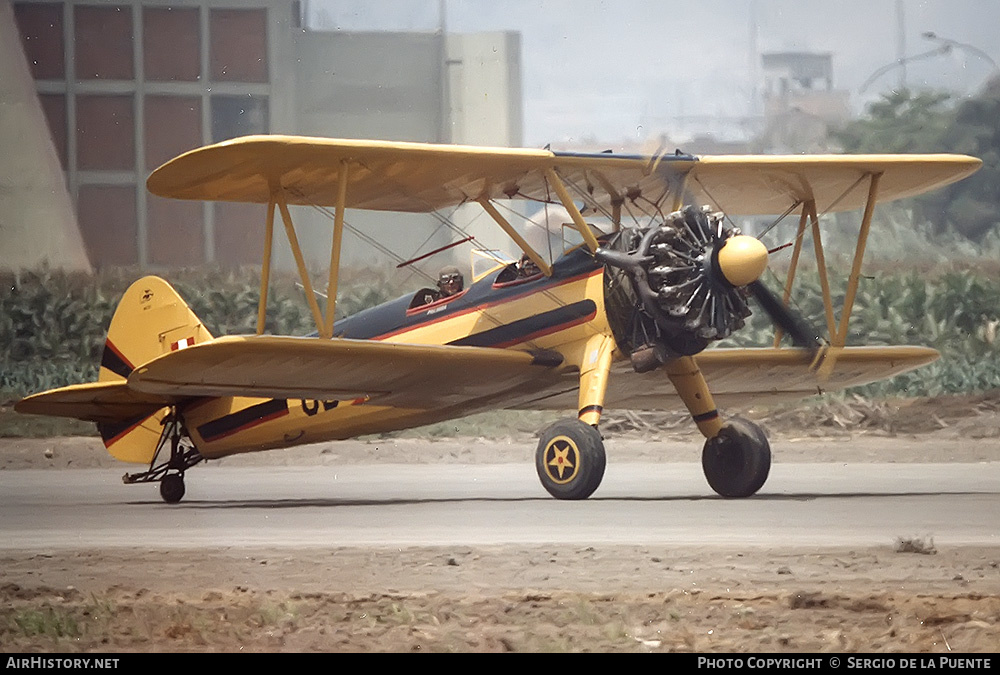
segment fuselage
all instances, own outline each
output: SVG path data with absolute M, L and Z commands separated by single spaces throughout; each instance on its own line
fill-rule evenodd
M 411 307 L 412 293 L 338 321 L 333 328 L 335 337 L 415 344 L 433 344 L 527 350 L 559 351 L 568 367 L 579 367 L 587 342 L 597 335 L 611 335 L 604 304 L 604 269 L 584 250 L 577 248 L 554 262 L 551 277 L 541 275 L 510 281 L 502 264 L 452 297 L 418 307 Z M 345 438 L 418 426 L 477 412 L 476 407 L 424 408 L 386 407 L 365 399 L 327 401 L 225 397 L 200 400 L 180 410 L 189 434 L 202 456 L 210 458 L 245 452 Z

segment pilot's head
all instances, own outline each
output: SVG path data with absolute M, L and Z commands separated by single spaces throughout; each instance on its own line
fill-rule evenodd
M 529 257 L 527 253 L 524 253 L 520 259 L 518 265 L 520 272 L 522 276 L 532 276 L 539 273 L 541 270 L 533 260 Z
M 451 266 L 446 266 L 440 270 L 437 285 L 443 297 L 454 295 L 462 291 L 464 287 L 464 279 L 457 267 Z

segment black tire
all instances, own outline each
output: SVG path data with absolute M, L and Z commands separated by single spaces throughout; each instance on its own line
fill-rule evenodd
M 576 419 L 567 419 L 555 423 L 541 433 L 536 452 L 536 470 L 543 486 L 556 499 L 574 500 L 586 499 L 597 489 L 602 480 L 606 465 L 606 454 L 601 436 L 596 428 Z
M 181 501 L 185 493 L 185 486 L 182 474 L 168 474 L 161 479 L 160 484 L 160 492 L 162 500 L 170 505 Z
M 725 423 L 717 436 L 705 442 L 702 458 L 703 471 L 709 484 L 716 493 L 726 498 L 744 498 L 754 494 L 766 483 L 771 463 L 771 452 L 767 438 L 759 426 L 747 420 L 736 417 Z

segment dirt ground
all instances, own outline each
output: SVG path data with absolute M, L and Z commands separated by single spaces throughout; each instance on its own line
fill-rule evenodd
M 1000 649 L 1000 547 L 937 548 L 933 541 L 914 539 L 864 549 L 782 550 L 734 550 L 724 547 L 570 547 L 564 546 L 289 549 L 0 551 L 0 643 L 4 652 L 559 652 L 836 653 L 887 652 L 991 655 Z M 766 426 L 777 461 L 1000 462 L 1000 393 L 982 396 L 874 404 L 861 401 L 768 413 L 744 412 Z M 396 438 L 391 443 L 368 440 L 231 458 L 222 462 L 297 464 L 376 461 L 383 452 L 421 462 L 501 461 L 475 452 L 478 444 L 459 439 Z M 68 469 L 115 465 L 95 438 L 0 439 L 0 471 L 33 468 Z M 604 434 L 620 448 L 616 461 L 650 461 L 655 455 L 655 438 L 691 438 L 693 455 L 659 460 L 695 461 L 698 441 L 682 419 L 625 415 L 605 420 Z M 798 453 L 796 439 L 829 437 L 837 457 Z M 523 461 L 533 453 L 531 438 L 513 438 L 507 461 Z

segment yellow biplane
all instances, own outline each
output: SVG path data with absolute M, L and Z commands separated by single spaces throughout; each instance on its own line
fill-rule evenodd
M 761 156 L 617 155 L 278 136 L 240 138 L 190 151 L 154 170 L 146 185 L 154 195 L 183 199 L 267 204 L 257 335 L 213 337 L 166 280 L 150 276 L 138 280 L 124 293 L 109 328 L 98 381 L 30 395 L 15 406 L 19 412 L 73 417 L 96 422 L 108 451 L 119 460 L 149 465 L 143 472 L 124 475 L 126 483 L 159 482 L 162 499 L 171 504 L 183 499 L 185 471 L 204 459 L 414 427 L 494 408 L 577 410 L 541 433 L 535 466 L 544 488 L 557 499 L 585 499 L 601 482 L 607 461 L 599 424 L 605 406 L 661 410 L 681 401 L 704 437 L 703 468 L 710 487 L 727 498 L 756 494 L 768 476 L 772 452 L 761 428 L 743 418 L 722 419 L 716 404 L 800 397 L 886 378 L 930 362 L 939 356 L 930 348 L 844 346 L 874 204 L 919 194 L 961 179 L 977 170 L 981 160 L 958 155 Z M 466 204 L 479 205 L 535 264 L 527 277 L 497 256 L 480 255 L 468 286 L 459 293 L 420 305 L 413 293 L 334 322 L 341 244 L 347 209 L 425 213 Z M 280 215 L 317 329 L 314 337 L 264 335 L 276 211 Z M 552 261 L 534 249 L 496 207 L 512 199 L 562 205 L 580 242 Z M 757 238 L 739 233 L 726 216 L 796 213 L 800 218 L 782 300 L 760 282 L 769 251 Z M 824 260 L 818 213 L 864 210 L 840 318 L 836 319 Z M 292 204 L 334 208 L 326 307 L 315 296 L 288 207 Z M 811 235 L 825 301 L 825 339 L 787 307 L 805 234 Z M 705 349 L 743 327 L 753 300 L 778 327 L 772 348 Z M 603 232 L 592 225 L 599 217 L 609 225 Z

